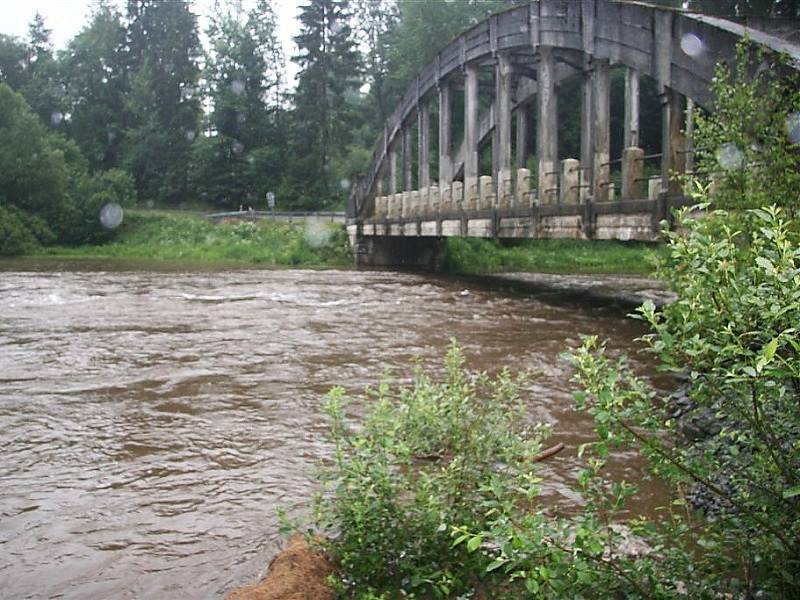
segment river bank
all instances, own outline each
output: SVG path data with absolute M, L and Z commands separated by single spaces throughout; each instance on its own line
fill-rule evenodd
M 293 223 L 271 221 L 213 224 L 196 213 L 179 214 L 174 212 L 132 210 L 126 212 L 125 220 L 113 240 L 105 244 L 74 247 L 50 247 L 40 249 L 31 257 L 53 259 L 98 259 L 172 261 L 205 264 L 274 267 L 347 268 L 353 261 L 344 228 L 340 225 L 319 222 Z M 565 240 L 529 240 L 513 242 L 478 239 L 449 239 L 445 269 L 450 274 L 514 273 L 623 274 L 647 275 L 652 269 L 649 257 L 663 251 L 659 245 L 630 242 Z

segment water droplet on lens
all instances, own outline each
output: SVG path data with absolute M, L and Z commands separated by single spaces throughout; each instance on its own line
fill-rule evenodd
M 181 89 L 181 96 L 183 100 L 189 100 L 193 97 L 194 91 L 194 90 L 191 86 L 187 86 L 182 88 Z
M 240 112 L 236 114 L 236 117 L 237 123 L 242 124 L 246 123 L 247 118 L 245 114 Z
M 59 125 L 64 119 L 64 114 L 59 111 L 53 111 L 50 116 L 51 123 L 54 125 Z
M 680 46 L 683 52 L 690 57 L 698 57 L 703 51 L 703 42 L 696 34 L 690 33 L 682 35 Z
M 245 88 L 245 83 L 241 80 L 237 79 L 232 81 L 231 85 L 231 89 L 235 95 L 240 95 L 244 92 Z
M 195 139 L 196 135 L 196 132 L 192 130 L 187 130 L 185 133 L 185 137 L 187 141 L 191 142 Z
M 345 178 L 344 178 L 340 180 L 340 188 L 343 190 L 348 190 L 350 187 L 351 183 L 349 179 Z
M 305 241 L 313 248 L 320 248 L 329 244 L 332 236 L 332 233 L 326 224 L 312 221 L 306 221 L 304 233 Z
M 148 200 L 146 204 L 148 208 L 152 209 L 154 206 L 155 205 L 153 200 Z
M 788 115 L 787 120 L 787 132 L 790 142 L 796 145 L 800 145 L 800 112 L 793 112 Z
M 733 170 L 741 168 L 744 162 L 744 155 L 737 145 L 731 142 L 723 144 L 717 149 L 716 156 L 717 160 L 721 167 L 727 170 Z
M 118 203 L 107 203 L 100 209 L 100 222 L 103 227 L 107 229 L 115 229 L 122 223 L 123 217 L 123 209 Z
M 241 142 L 237 141 L 235 141 L 231 146 L 232 151 L 236 154 L 241 154 L 244 150 L 244 146 Z

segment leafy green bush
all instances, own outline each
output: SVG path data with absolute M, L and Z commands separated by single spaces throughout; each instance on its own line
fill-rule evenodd
M 25 254 L 31 252 L 39 246 L 38 241 L 30 230 L 19 217 L 18 211 L 14 211 L 7 208 L 0 204 L 0 256 L 13 256 Z
M 492 557 L 476 551 L 487 540 L 462 532 L 454 539 L 455 526 L 479 528 L 489 519 L 487 512 L 498 498 L 528 503 L 538 494 L 534 460 L 546 430 L 527 421 L 519 398 L 524 377 L 513 377 L 505 370 L 495 378 L 464 371 L 462 353 L 453 345 L 446 356 L 447 375 L 445 381 L 437 384 L 419 372 L 413 385 L 394 390 L 384 382 L 373 393 L 374 401 L 362 426 L 354 431 L 347 426 L 342 389 L 332 390 L 327 408 L 332 423 L 331 432 L 336 447 L 335 464 L 323 475 L 330 493 L 319 497 L 316 506 L 317 526 L 337 536 L 328 542 L 328 550 L 339 562 L 343 576 L 338 586 L 343 595 L 364 598 L 367 594 L 416 597 L 455 597 L 495 580 Z
M 648 302 L 639 311 L 654 331 L 643 338 L 669 371 L 688 375 L 690 412 L 715 420 L 702 444 L 685 442 L 681 425 L 686 421 L 667 417 L 654 389 L 631 373 L 624 360 L 611 361 L 595 339 L 589 339 L 575 357 L 580 385 L 588 392 L 578 397 L 596 419 L 600 440 L 593 450 L 603 456 L 611 445 L 629 443 L 639 447 L 652 463 L 653 470 L 685 493 L 697 487 L 716 500 L 714 512 L 704 517 L 688 510 L 673 515 L 672 532 L 693 533 L 695 543 L 707 551 L 701 560 L 692 561 L 692 580 L 704 590 L 756 593 L 759 589 L 785 598 L 800 596 L 800 358 L 800 247 L 778 208 L 750 211 L 735 222 L 750 225 L 743 230 L 734 229 L 727 213 L 718 211 L 696 220 L 684 220 L 685 233 L 668 233 L 671 254 L 659 267 L 659 275 L 670 282 L 679 299 L 659 312 Z M 679 577 L 666 560 L 656 565 L 662 579 Z M 674 535 L 667 539 L 673 549 L 683 545 L 687 558 L 696 554 Z
M 737 58 L 734 68 L 722 62 L 718 64 L 711 87 L 715 97 L 714 109 L 712 113 L 696 112 L 696 168 L 700 173 L 691 184 L 713 191 L 712 199 L 716 207 L 725 209 L 756 208 L 774 204 L 782 207 L 791 215 L 797 216 L 800 209 L 800 91 L 800 75 L 787 67 L 786 57 L 766 54 L 746 40 L 737 45 Z

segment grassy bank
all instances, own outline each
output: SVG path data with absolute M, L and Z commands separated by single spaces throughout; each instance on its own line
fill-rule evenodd
M 447 270 L 456 273 L 538 272 L 557 273 L 572 273 L 647 274 L 652 271 L 650 255 L 665 252 L 662 245 L 639 242 L 563 240 L 524 240 L 509 242 L 472 238 L 450 238 L 448 242 Z
M 222 225 L 214 225 L 204 219 L 158 212 L 128 211 L 123 224 L 114 240 L 106 244 L 75 247 L 53 247 L 42 250 L 37 256 L 76 258 L 102 258 L 180 260 L 206 262 L 258 264 L 273 266 L 317 266 L 321 267 L 350 266 L 352 259 L 345 231 L 341 226 L 325 224 L 291 224 L 278 222 L 242 223 Z
M 213 225 L 198 213 L 177 213 L 173 211 L 143 211 L 131 210 L 126 212 L 125 220 L 113 241 L 105 244 L 74 247 L 51 247 L 40 250 L 35 256 L 63 258 L 126 259 L 142 259 L 212 263 L 251 264 L 269 266 L 347 267 L 352 265 L 352 256 L 343 226 L 329 224 L 292 224 L 268 221 Z M 651 271 L 649 255 L 663 251 L 660 245 L 633 242 L 561 240 L 522 240 L 513 242 L 470 238 L 450 238 L 445 268 L 450 272 L 463 274 L 513 272 L 646 274 Z

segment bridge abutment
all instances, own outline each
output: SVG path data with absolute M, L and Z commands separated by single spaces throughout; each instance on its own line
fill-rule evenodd
M 360 267 L 396 267 L 437 271 L 443 268 L 446 255 L 447 242 L 445 237 L 435 236 L 425 237 L 385 235 L 378 236 L 372 235 L 363 235 L 356 231 L 356 226 L 349 226 L 348 231 L 356 265 Z

